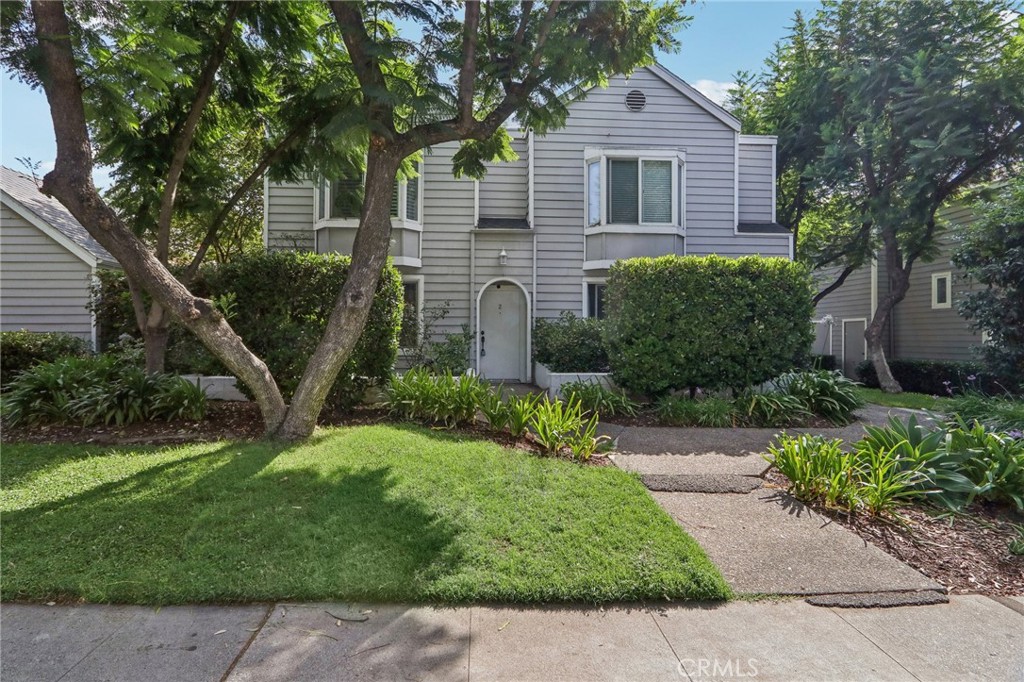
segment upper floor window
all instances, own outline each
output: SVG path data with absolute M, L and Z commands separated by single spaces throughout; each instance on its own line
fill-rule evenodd
M 319 215 L 320 219 L 356 219 L 360 218 L 364 197 L 364 177 L 361 173 L 358 177 L 344 177 L 327 182 L 321 182 L 319 193 L 320 208 Z M 419 223 L 422 203 L 420 188 L 421 177 L 418 175 L 403 181 L 396 180 L 393 189 L 391 204 L 391 217 Z M 421 172 L 420 163 L 415 164 L 417 174 Z
M 646 150 L 610 150 L 594 150 L 588 154 L 586 163 L 587 211 L 586 224 L 591 227 L 612 225 L 678 226 L 682 224 L 684 168 L 682 155 L 676 151 Z

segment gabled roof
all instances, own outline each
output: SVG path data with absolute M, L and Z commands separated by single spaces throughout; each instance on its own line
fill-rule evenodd
M 10 208 L 84 261 L 93 266 L 98 265 L 118 266 L 116 260 L 97 242 L 90 236 L 88 232 L 66 208 L 56 200 L 43 194 L 39 189 L 34 178 L 6 167 L 0 166 L 0 189 L 4 203 L 8 204 Z
M 726 110 L 689 84 L 660 64 L 656 64 L 646 67 L 650 72 L 657 76 L 719 120 L 735 131 L 739 132 L 741 128 L 741 122 Z

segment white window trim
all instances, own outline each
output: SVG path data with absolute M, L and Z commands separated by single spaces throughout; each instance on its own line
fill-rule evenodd
M 419 190 L 417 200 L 417 213 L 419 220 L 410 220 L 405 217 L 406 196 L 408 179 L 398 181 L 398 216 L 391 216 L 393 228 L 406 229 L 423 232 L 424 182 L 423 161 L 416 163 L 419 182 Z M 331 227 L 359 228 L 360 218 L 318 218 L 322 213 L 326 213 L 319 204 L 321 195 L 318 183 L 314 188 L 314 213 L 316 230 Z M 331 190 L 331 182 L 327 181 L 322 195 L 327 206 L 332 205 Z M 320 178 L 317 182 L 325 182 L 325 178 Z
M 676 234 L 685 237 L 686 208 L 685 204 L 686 188 L 686 164 L 685 151 L 676 149 L 592 147 L 584 147 L 584 157 L 582 167 L 584 194 L 584 235 L 593 235 L 611 233 L 652 234 Z M 608 222 L 608 159 L 636 159 L 638 164 L 638 216 L 641 220 L 635 224 Z M 669 223 L 643 222 L 642 200 L 643 194 L 642 161 L 672 161 L 672 179 L 670 184 L 672 217 Z M 599 163 L 599 183 L 600 193 L 599 202 L 600 218 L 594 225 L 589 214 L 589 165 L 595 162 Z
M 402 285 L 411 284 L 415 283 L 417 286 L 417 316 L 418 320 L 417 337 L 417 341 L 422 343 L 423 339 L 423 319 L 425 292 L 425 279 L 423 275 L 419 274 L 407 274 L 401 273 L 401 279 Z M 399 346 L 399 353 L 400 357 L 406 355 L 410 349 L 407 347 Z
M 950 271 L 932 273 L 931 280 L 931 309 L 950 309 L 952 306 L 952 279 Z M 938 302 L 938 280 L 942 278 L 946 278 L 946 300 L 943 304 Z
M 589 285 L 594 284 L 598 284 L 607 286 L 607 278 L 588 278 L 584 277 L 582 284 L 582 304 L 581 317 L 586 318 L 590 318 L 589 311 L 590 306 L 589 295 Z

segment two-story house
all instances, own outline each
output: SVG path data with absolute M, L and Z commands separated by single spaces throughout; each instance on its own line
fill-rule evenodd
M 475 336 L 470 364 L 488 379 L 527 381 L 531 380 L 531 331 L 536 318 L 552 318 L 567 310 L 583 316 L 602 316 L 604 284 L 610 265 L 620 258 L 671 254 L 792 256 L 792 233 L 775 223 L 775 137 L 741 135 L 738 120 L 666 69 L 657 65 L 611 79 L 607 88 L 596 88 L 571 105 L 566 127 L 541 137 L 526 131 L 513 131 L 517 162 L 493 164 L 482 181 L 452 177 L 452 156 L 459 146 L 455 142 L 425 150 L 419 177 L 400 184 L 393 204 L 391 255 L 406 284 L 406 301 L 418 310 L 447 302 L 451 310 L 441 331 L 455 331 L 467 323 Z M 349 254 L 357 225 L 358 210 L 345 186 L 359 179 L 323 179 L 296 184 L 266 185 L 264 239 L 268 248 L 293 248 Z

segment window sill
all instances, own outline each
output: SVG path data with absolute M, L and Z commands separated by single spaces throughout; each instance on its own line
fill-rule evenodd
M 615 234 L 637 234 L 660 235 L 674 235 L 685 236 L 685 227 L 673 225 L 636 224 L 638 225 L 624 224 L 609 224 L 605 225 L 586 226 L 584 230 L 584 235 Z
M 314 222 L 314 229 L 319 230 L 327 228 L 339 228 L 358 229 L 360 220 L 355 219 L 329 218 L 331 219 L 319 219 Z M 392 229 L 403 229 L 422 232 L 424 228 L 420 222 L 392 217 Z

